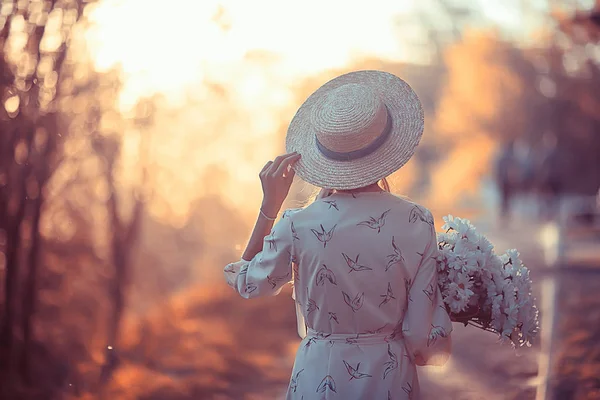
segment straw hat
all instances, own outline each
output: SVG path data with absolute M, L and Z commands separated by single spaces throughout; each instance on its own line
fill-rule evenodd
M 326 83 L 310 96 L 299 109 L 289 125 L 286 140 L 286 151 L 297 152 L 303 156 L 295 166 L 296 174 L 309 183 L 322 188 L 346 190 L 363 187 L 374 183 L 398 170 L 409 161 L 421 139 L 424 126 L 424 116 L 421 104 L 416 94 L 407 83 L 392 74 L 380 71 L 357 71 L 340 76 Z

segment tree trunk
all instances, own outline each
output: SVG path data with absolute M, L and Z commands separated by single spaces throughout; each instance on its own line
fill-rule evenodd
M 143 202 L 140 198 L 136 200 L 129 224 L 124 224 L 119 217 L 119 210 L 115 187 L 111 170 L 109 180 L 112 193 L 108 201 L 108 208 L 111 221 L 112 235 L 111 239 L 112 249 L 112 259 L 115 270 L 115 274 L 112 284 L 111 292 L 113 301 L 113 312 L 110 318 L 107 339 L 107 347 L 105 351 L 105 361 L 102 367 L 99 380 L 101 397 L 103 388 L 110 378 L 117 367 L 119 362 L 118 348 L 119 336 L 125 305 L 126 292 L 129 279 L 130 255 L 140 228 L 143 208 Z
M 39 232 L 39 225 L 43 203 L 42 193 L 40 192 L 37 198 L 33 202 L 32 229 L 32 233 L 31 246 L 28 259 L 28 270 L 23 297 L 22 316 L 23 344 L 21 362 L 21 374 L 26 385 L 30 386 L 33 384 L 31 367 L 32 337 L 32 321 L 36 310 L 37 298 L 37 284 L 41 238 Z
M 18 280 L 18 255 L 20 247 L 20 227 L 25 214 L 25 201 L 20 201 L 17 212 L 11 220 L 6 233 L 6 262 L 4 319 L 0 336 L 0 346 L 2 350 L 1 366 L 0 370 L 5 382 L 9 382 L 14 376 L 14 330 L 15 310 Z M 0 385 L 5 387 L 12 386 L 5 383 Z
M 18 279 L 19 261 L 19 252 L 21 245 L 20 229 L 26 214 L 26 178 L 31 170 L 28 162 L 23 167 L 13 164 L 8 166 L 18 169 L 16 177 L 9 176 L 10 168 L 6 169 L 5 173 L 8 181 L 3 194 L 4 214 L 3 224 L 6 228 L 6 248 L 5 252 L 6 260 L 4 319 L 0 334 L 0 346 L 3 356 L 0 360 L 0 365 L 5 377 L 10 377 L 12 373 L 14 342 L 13 337 Z M 19 130 L 12 134 L 22 137 L 30 144 L 33 134 L 32 130 L 27 126 L 23 129 L 28 130 L 25 135 L 18 135 Z M 12 214 L 11 207 L 12 196 L 14 192 L 18 193 L 18 204 L 16 210 Z M 11 183 L 16 183 L 15 191 L 11 190 Z M 13 122 L 17 124 L 21 121 L 17 120 Z M 11 160 L 15 159 L 13 154 Z

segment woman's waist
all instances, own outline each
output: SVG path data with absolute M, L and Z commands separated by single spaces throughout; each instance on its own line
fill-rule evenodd
M 401 329 L 402 328 L 398 327 L 396 329 L 392 329 L 385 331 L 381 330 L 373 331 L 369 331 L 361 333 L 352 332 L 344 333 L 337 333 L 322 332 L 311 328 L 307 328 L 307 334 L 306 339 L 311 341 L 320 340 L 335 342 L 343 342 L 349 344 L 378 344 L 395 342 L 403 340 Z

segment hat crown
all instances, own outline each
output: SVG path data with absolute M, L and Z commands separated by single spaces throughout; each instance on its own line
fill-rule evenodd
M 331 151 L 341 153 L 354 152 L 365 148 L 377 140 L 384 132 L 388 123 L 388 112 L 384 103 L 378 95 L 370 86 L 354 83 L 350 83 L 338 87 L 332 90 L 323 98 L 321 103 L 312 109 L 310 121 L 315 131 L 316 137 L 322 146 Z

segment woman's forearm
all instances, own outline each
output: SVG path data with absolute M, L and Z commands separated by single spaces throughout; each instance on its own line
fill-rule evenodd
M 274 220 L 278 215 L 283 203 L 289 192 L 295 173 L 292 168 L 295 163 L 300 159 L 300 155 L 294 152 L 279 156 L 273 161 L 267 162 L 259 174 L 263 190 L 264 196 L 257 220 L 249 241 L 245 250 L 242 256 L 243 260 L 251 261 L 262 249 L 265 237 L 269 235 L 275 221 Z
M 259 212 L 251 237 L 242 256 L 243 260 L 249 261 L 253 259 L 262 249 L 264 238 L 270 234 L 274 221 L 266 218 Z M 271 218 L 276 218 L 279 212 L 280 208 L 270 206 L 263 204 L 261 209 L 265 215 Z

